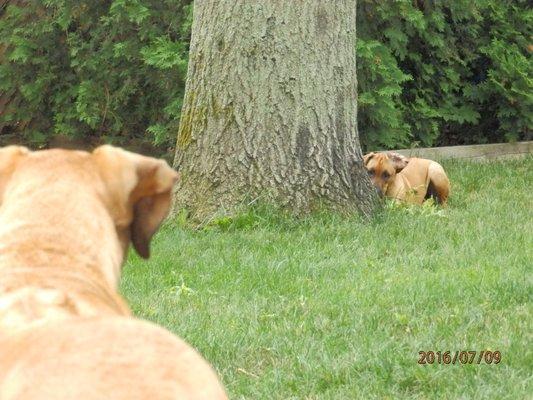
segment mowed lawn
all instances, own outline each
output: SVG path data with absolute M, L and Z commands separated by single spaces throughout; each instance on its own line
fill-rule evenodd
M 453 186 L 449 208 L 388 206 L 371 222 L 325 213 L 298 220 L 269 210 L 252 210 L 233 221 L 223 220 L 201 231 L 168 223 L 153 242 L 153 256 L 147 263 L 130 253 L 121 289 L 137 316 L 165 326 L 199 350 L 218 371 L 232 399 L 523 399 L 533 396 L 533 315 L 532 294 L 533 243 L 533 157 L 524 160 L 486 163 L 444 162 Z M 500 350 L 503 360 L 497 365 L 418 365 L 420 351 Z

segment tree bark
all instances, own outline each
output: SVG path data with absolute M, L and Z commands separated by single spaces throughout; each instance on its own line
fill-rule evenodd
M 287 207 L 299 212 L 309 212 L 319 205 L 349 211 L 358 210 L 368 216 L 376 206 L 376 196 L 363 165 L 357 130 L 357 91 L 355 46 L 356 34 L 356 3 L 352 0 L 323 1 L 319 0 L 277 1 L 247 0 L 195 0 L 194 15 L 186 91 L 178 135 L 174 165 L 181 171 L 182 178 L 175 193 L 174 209 L 187 208 L 196 218 L 203 218 L 219 210 L 230 212 L 243 202 L 257 200 Z

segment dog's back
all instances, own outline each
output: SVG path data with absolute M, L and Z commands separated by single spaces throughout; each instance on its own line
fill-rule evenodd
M 0 349 L 0 360 L 8 360 L 0 363 L 0 400 L 23 400 L 44 399 L 63 400 L 78 399 L 91 400 L 110 399 L 114 400 L 177 399 L 223 399 L 225 395 L 214 372 L 195 350 L 168 332 L 150 323 L 123 317 L 76 318 L 57 324 L 48 324 L 23 332 L 4 342 Z
M 450 184 L 447 176 L 442 166 L 435 161 L 427 159 L 417 158 L 409 158 L 408 164 L 401 171 L 397 173 L 394 182 L 389 187 L 387 195 L 394 198 L 412 203 L 420 204 L 425 200 L 429 198 L 433 198 L 439 203 L 446 204 L 449 193 Z
M 398 200 L 410 203 L 421 204 L 426 198 L 433 197 L 440 203 L 445 205 L 449 195 L 450 187 L 450 183 L 441 165 L 433 160 L 418 158 L 409 158 L 395 152 L 372 152 L 367 154 L 363 157 L 363 161 L 371 179 L 379 194 Z

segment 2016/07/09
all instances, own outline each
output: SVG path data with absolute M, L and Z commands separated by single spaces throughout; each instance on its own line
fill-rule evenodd
M 449 365 L 450 364 L 454 365 L 458 362 L 461 364 L 474 364 L 472 363 L 480 364 L 482 361 L 487 364 L 500 364 L 502 357 L 500 351 L 495 351 L 483 350 L 481 351 L 454 351 L 456 352 L 447 351 L 443 352 L 439 351 L 419 351 L 419 355 L 418 364 L 435 364 L 433 363 Z

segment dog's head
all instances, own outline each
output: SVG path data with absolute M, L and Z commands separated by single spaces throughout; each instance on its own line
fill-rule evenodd
M 407 166 L 409 159 L 397 153 L 389 152 L 378 153 L 372 152 L 367 154 L 363 157 L 364 165 L 374 185 L 377 189 L 380 195 L 384 195 L 385 194 L 390 183 L 394 178 L 397 173 Z
M 92 153 L 64 150 L 49 150 L 33 152 L 24 147 L 14 146 L 0 148 L 0 207 L 7 196 L 7 186 L 13 183 L 19 188 L 31 185 L 40 190 L 53 182 L 65 182 L 68 190 L 81 192 L 80 196 L 93 196 L 102 203 L 113 222 L 124 251 L 131 241 L 137 252 L 144 258 L 148 258 L 150 241 L 169 211 L 173 186 L 179 175 L 165 161 L 133 153 L 108 145 L 97 147 Z M 78 209 L 84 206 L 78 203 Z M 79 210 L 85 213 L 89 210 Z M 14 202 L 18 196 L 14 195 Z M 56 197 L 57 202 L 62 199 Z
M 9 146 L 0 148 L 0 205 L 2 204 L 2 200 L 5 188 L 11 176 L 15 170 L 18 164 L 29 152 L 28 148 L 21 146 Z

